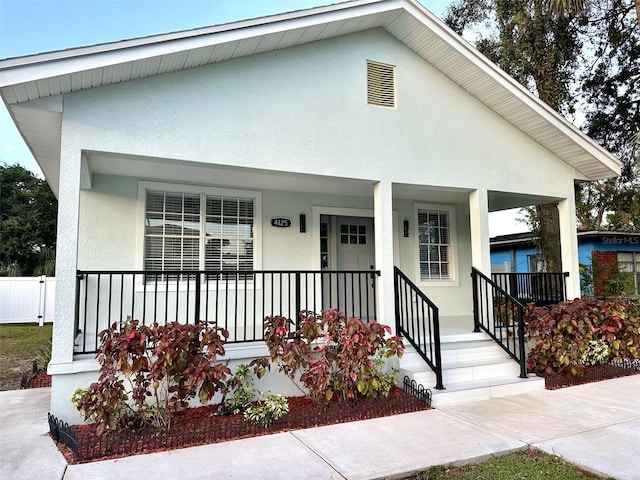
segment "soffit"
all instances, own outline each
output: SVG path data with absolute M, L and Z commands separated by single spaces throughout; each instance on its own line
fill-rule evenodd
M 606 178 L 620 174 L 620 162 L 490 62 L 428 11 L 414 0 L 359 0 L 328 6 L 217 26 L 11 59 L 0 61 L 0 89 L 8 107 L 31 100 L 176 71 L 285 48 L 375 28 L 383 28 L 480 101 L 577 170 L 576 178 L 595 179 Z M 32 138 L 25 134 L 26 124 L 19 124 L 28 143 Z

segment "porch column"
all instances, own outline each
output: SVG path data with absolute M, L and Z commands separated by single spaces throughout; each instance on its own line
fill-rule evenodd
M 483 273 L 488 276 L 491 274 L 490 246 L 488 207 L 488 194 L 486 189 L 478 189 L 469 193 L 470 223 L 472 265 Z
M 60 373 L 68 373 L 65 366 L 73 362 L 74 332 L 76 286 L 76 274 L 78 250 L 78 230 L 80 195 L 81 167 L 81 155 L 79 149 L 64 148 L 64 138 L 61 152 L 59 185 L 56 268 L 55 317 L 53 329 L 52 356 L 48 371 L 53 374 Z
M 378 279 L 378 297 L 377 314 L 379 322 L 390 326 L 395 335 L 394 278 L 394 257 L 393 253 L 394 235 L 392 197 L 392 183 L 388 181 L 380 181 L 374 187 L 374 212 L 375 234 L 375 255 L 376 269 L 381 271 L 381 275 Z
M 579 257 L 577 235 L 577 220 L 575 210 L 575 201 L 572 195 L 558 202 L 561 249 L 561 256 L 562 270 L 569 273 L 569 277 L 566 279 L 567 299 L 572 299 L 580 297 Z

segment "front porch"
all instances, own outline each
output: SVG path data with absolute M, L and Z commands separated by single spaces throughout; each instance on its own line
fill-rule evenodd
M 499 284 L 517 285 L 518 274 L 497 274 L 491 279 L 472 269 L 473 311 L 467 315 L 441 316 L 439 307 L 396 267 L 394 286 L 394 319 L 379 317 L 380 272 L 376 270 L 264 271 L 190 271 L 184 270 L 146 271 L 78 271 L 77 278 L 75 357 L 80 358 L 95 354 L 98 347 L 98 332 L 130 316 L 144 324 L 165 323 L 175 320 L 188 323 L 213 322 L 229 331 L 227 342 L 249 350 L 264 340 L 262 322 L 267 316 L 282 316 L 297 320 L 300 311 L 319 312 L 333 308 L 364 321 L 378 320 L 393 327 L 396 334 L 404 337 L 407 353 L 400 362 L 401 376 L 407 375 L 426 387 L 436 389 L 434 399 L 437 403 L 445 388 L 450 401 L 488 394 L 494 389 L 513 390 L 515 383 L 526 383 L 526 388 L 536 388 L 535 381 L 527 379 L 523 327 L 523 305 L 532 299 L 532 290 L 504 288 Z M 539 273 L 531 284 L 553 284 L 556 289 L 536 289 L 535 294 L 538 301 L 545 304 L 561 301 L 566 297 L 563 274 Z M 463 396 L 450 394 L 459 391 L 474 391 Z

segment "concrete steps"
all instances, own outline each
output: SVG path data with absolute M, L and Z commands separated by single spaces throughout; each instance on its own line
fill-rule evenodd
M 532 375 L 526 379 L 519 378 L 519 365 L 499 346 L 483 333 L 470 333 L 443 335 L 441 341 L 441 355 L 443 367 L 443 378 L 444 390 L 435 390 L 436 376 L 412 346 L 405 342 L 406 350 L 400 362 L 400 381 L 406 376 L 432 391 L 434 406 L 520 394 L 531 391 L 544 389 L 544 379 Z

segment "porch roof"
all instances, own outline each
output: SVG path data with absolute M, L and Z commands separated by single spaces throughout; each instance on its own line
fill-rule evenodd
M 44 100 L 62 94 L 190 68 L 285 48 L 375 28 L 383 28 L 465 90 L 574 168 L 576 179 L 585 180 L 608 178 L 620 174 L 620 161 L 580 131 L 491 62 L 415 0 L 355 0 L 336 4 L 214 26 L 0 60 L 0 93 L 14 120 L 55 192 L 58 186 L 62 106 L 60 101 Z M 40 109 L 28 108 L 20 104 L 35 100 L 48 103 Z

